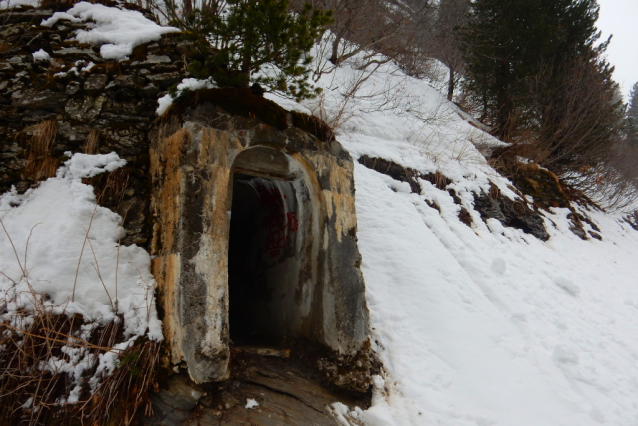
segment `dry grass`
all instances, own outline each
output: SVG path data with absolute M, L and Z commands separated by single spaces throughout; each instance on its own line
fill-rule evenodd
M 28 148 L 27 163 L 25 169 L 28 178 L 36 182 L 51 177 L 55 176 L 59 163 L 59 161 L 51 156 L 57 133 L 58 128 L 58 124 L 56 120 L 49 120 L 41 123 L 36 126 L 31 137 L 28 141 Z
M 38 303 L 35 312 L 19 312 L 11 318 L 0 323 L 0 422 L 4 425 L 102 425 L 131 425 L 142 410 L 149 412 L 148 393 L 155 384 L 155 376 L 160 344 L 140 338 L 135 344 L 124 351 L 113 349 L 116 342 L 124 340 L 122 335 L 123 319 L 119 317 L 103 326 L 94 326 L 88 337 L 81 329 L 91 328 L 91 324 L 86 324 L 81 316 L 55 313 L 52 308 Z M 99 363 L 99 356 L 108 352 L 119 354 L 117 366 L 111 375 L 99 375 L 101 382 L 95 391 L 91 390 L 90 378 L 94 376 Z M 79 380 L 75 380 L 55 359 L 72 362 L 69 349 L 78 350 L 87 366 Z M 70 394 L 74 389 L 80 398 L 75 402 L 69 402 L 60 397 Z
M 90 155 L 98 154 L 99 142 L 99 134 L 98 130 L 94 129 L 89 132 L 86 141 L 83 147 L 83 152 L 86 154 L 92 154 Z

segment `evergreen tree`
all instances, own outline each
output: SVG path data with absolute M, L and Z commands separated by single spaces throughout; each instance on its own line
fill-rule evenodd
M 470 91 L 483 106 L 485 120 L 494 128 L 494 134 L 506 140 L 511 137 L 515 128 L 529 118 L 526 102 L 530 79 L 542 76 L 550 81 L 558 81 L 559 73 L 564 64 L 590 49 L 599 36 L 595 26 L 599 8 L 595 0 L 476 0 L 471 4 L 470 21 L 461 31 L 466 68 L 465 88 Z
M 265 86 L 267 90 L 276 90 L 300 99 L 311 97 L 315 94 L 308 83 L 309 66 L 313 58 L 307 54 L 332 20 L 330 11 L 324 12 L 307 4 L 299 14 L 292 14 L 288 12 L 289 0 L 234 0 L 205 2 L 205 7 L 194 8 L 189 12 L 185 9 L 182 14 L 174 0 L 168 0 L 168 10 L 173 24 L 184 30 L 184 34 L 197 48 L 199 55 L 189 66 L 189 72 L 197 78 L 212 77 L 219 86 L 249 87 L 250 83 Z
M 628 139 L 629 143 L 636 145 L 638 145 L 638 82 L 634 84 L 630 93 L 630 98 L 628 107 L 626 123 Z

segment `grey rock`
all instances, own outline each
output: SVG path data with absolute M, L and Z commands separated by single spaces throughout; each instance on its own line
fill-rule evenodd
M 63 106 L 67 98 L 67 93 L 55 92 L 48 90 L 41 91 L 30 89 L 15 91 L 12 95 L 12 102 L 13 106 L 18 107 L 32 109 L 44 109 L 46 110 L 59 108 Z
M 84 98 L 72 99 L 66 104 L 65 111 L 68 117 L 76 121 L 83 122 L 89 122 L 96 118 L 100 114 L 103 105 L 106 100 L 105 96 L 101 95 L 96 97 L 88 96 Z
M 12 65 L 10 63 L 6 62 L 0 62 L 0 71 L 10 71 L 14 69 Z
M 53 51 L 52 56 L 75 57 L 86 57 L 86 56 L 90 57 L 93 61 L 97 62 L 101 62 L 101 60 L 92 50 L 88 49 L 66 48 L 61 48 L 63 49 Z
M 173 72 L 169 73 L 166 73 L 146 76 L 147 79 L 154 83 L 158 83 L 161 86 L 168 86 L 178 82 L 182 80 L 182 74 L 178 72 Z
M 84 83 L 84 90 L 89 91 L 99 91 L 104 89 L 108 80 L 108 76 L 105 74 L 91 74 Z
M 166 55 L 148 55 L 146 61 L 135 61 L 131 63 L 131 66 L 150 66 L 160 64 L 171 63 L 170 57 Z
M 70 95 L 73 95 L 77 93 L 80 89 L 81 84 L 80 83 L 76 81 L 71 81 L 66 87 L 66 93 Z
M 84 141 L 91 130 L 88 126 L 80 124 L 72 124 L 67 121 L 60 121 L 58 129 L 58 135 L 62 138 L 67 139 L 71 141 Z
M 476 209 L 480 214 L 482 219 L 485 221 L 489 218 L 497 219 L 503 226 L 517 228 L 528 234 L 530 234 L 543 241 L 549 240 L 549 235 L 545 228 L 543 219 L 539 213 L 532 210 L 522 201 L 514 201 L 500 194 L 497 198 L 482 192 L 480 196 L 475 196 L 474 204 Z
M 142 89 L 145 95 L 150 96 L 156 95 L 158 94 L 160 90 L 155 84 L 151 83 L 150 83 Z
M 149 118 L 141 116 L 135 115 L 127 115 L 119 114 L 106 113 L 102 114 L 103 118 L 116 123 L 124 122 L 143 123 L 147 123 L 151 121 Z
M 4 38 L 19 34 L 21 33 L 21 28 L 17 26 L 7 26 L 7 27 L 0 30 L 0 38 Z
M 127 88 L 130 87 L 134 87 L 136 83 L 136 79 L 132 76 L 128 75 L 121 75 L 117 77 L 116 77 L 114 81 L 115 85 L 119 87 Z

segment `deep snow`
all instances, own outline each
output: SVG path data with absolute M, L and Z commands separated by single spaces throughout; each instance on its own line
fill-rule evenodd
M 144 249 L 136 246 L 119 246 L 119 239 L 123 236 L 122 217 L 108 209 L 97 205 L 93 187 L 82 183 L 82 179 L 121 167 L 126 163 L 115 154 L 91 155 L 77 153 L 59 169 L 56 177 L 45 181 L 21 195 L 14 190 L 0 196 L 0 218 L 3 227 L 0 231 L 0 300 L 7 310 L 2 319 L 12 321 L 20 308 L 32 309 L 35 295 L 55 313 L 82 314 L 86 321 L 104 324 L 120 313 L 124 318 L 124 332 L 127 339 L 145 335 L 154 340 L 162 340 L 161 324 L 157 317 L 154 300 L 154 279 L 150 272 L 150 256 Z
M 509 197 L 516 197 L 507 187 L 509 182 L 490 167 L 478 150 L 498 142 L 466 122 L 467 117 L 424 82 L 404 77 L 389 65 L 367 83 L 363 93 L 391 84 L 419 102 L 417 112 L 378 110 L 368 97 L 354 101 L 349 107 L 358 112 L 338 130 L 338 138 L 356 159 L 362 155 L 381 157 L 425 173 L 439 171 L 453 180 L 451 184 L 474 219 L 472 229 L 458 220 L 459 208 L 449 194 L 422 180 L 423 195 L 411 193 L 409 186 L 355 163 L 355 173 L 359 244 L 375 348 L 384 365 L 385 377 L 376 379 L 373 407 L 357 416 L 370 425 L 494 425 L 513 426 L 638 425 L 638 280 L 634 265 L 638 250 L 638 233 L 622 221 L 622 214 L 584 211 L 600 228 L 604 241 L 583 241 L 569 231 L 566 208 L 544 213 L 550 240 L 546 243 L 492 219 L 485 224 L 473 207 L 473 194 L 488 189 L 491 180 Z M 328 88 L 325 97 L 328 110 L 337 111 L 341 95 Z M 354 72 L 345 67 L 337 71 L 337 79 L 347 80 Z M 317 100 L 305 102 L 304 107 L 317 111 Z M 430 207 L 425 200 L 438 204 L 442 212 Z
M 364 84 L 359 98 L 345 103 L 341 92 L 355 81 L 358 73 L 346 65 L 317 82 L 324 90 L 323 97 L 299 104 L 268 94 L 286 108 L 312 112 L 339 126 L 338 138 L 356 159 L 363 155 L 381 157 L 425 173 L 439 171 L 447 176 L 475 222 L 470 229 L 456 218 L 459 208 L 447 193 L 422 180 L 423 195 L 411 194 L 409 186 L 355 163 L 358 234 L 374 347 L 384 364 L 384 377 L 375 377 L 373 407 L 365 411 L 332 405 L 341 420 L 356 416 L 370 425 L 537 426 L 637 425 L 638 421 L 638 285 L 634 262 L 638 253 L 638 233 L 622 222 L 620 213 L 585 212 L 600 227 L 603 240 L 582 241 L 570 232 L 564 208 L 544 213 L 551 238 L 545 243 L 493 220 L 484 223 L 473 207 L 473 194 L 488 189 L 490 180 L 499 186 L 505 196 L 516 197 L 507 187 L 508 182 L 489 166 L 480 152 L 499 143 L 470 123 L 470 118 L 424 82 L 406 77 L 389 64 Z M 149 297 L 153 283 L 147 253 L 135 246 L 117 249 L 121 217 L 96 205 L 92 189 L 81 183 L 81 177 L 122 164 L 116 155 L 98 157 L 99 161 L 77 154 L 60 174 L 23 195 L 8 192 L 0 200 L 0 216 L 11 235 L 20 259 L 31 231 L 26 269 L 31 283 L 50 297 L 50 304 L 59 304 L 99 322 L 115 315 L 110 301 L 117 299 L 130 337 L 149 329 L 151 337 L 161 338 L 160 325 Z M 145 34 L 154 39 L 170 29 L 156 29 L 133 13 L 81 3 L 55 19 L 95 20 L 94 28 L 77 36 L 84 42 L 104 43 L 103 57 L 122 59 Z M 0 278 L 1 291 L 16 307 L 29 305 L 28 298 L 13 298 L 16 290 L 28 287 L 8 240 L 0 234 L 0 269 L 12 279 Z M 78 258 L 90 222 L 89 237 L 99 263 L 101 281 L 97 275 L 92 254 L 84 253 L 74 302 L 70 302 Z M 104 369 L 114 361 L 106 354 L 102 364 Z M 114 271 L 118 271 L 118 294 L 116 299 Z M 430 207 L 425 201 L 436 202 L 441 212 Z

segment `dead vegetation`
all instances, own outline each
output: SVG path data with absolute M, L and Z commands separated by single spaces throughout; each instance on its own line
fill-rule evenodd
M 25 169 L 28 178 L 36 182 L 54 176 L 58 167 L 59 161 L 51 155 L 52 153 L 58 129 L 58 124 L 57 120 L 48 120 L 36 125 L 33 131 L 32 135 L 27 144 L 28 148 L 27 161 Z
M 135 425 L 142 414 L 153 414 L 148 398 L 149 391 L 157 388 L 155 378 L 159 362 L 160 343 L 141 336 L 132 341 L 124 333 L 124 317 L 118 313 L 110 321 L 90 320 L 67 309 L 68 302 L 61 305 L 52 304 L 48 295 L 36 292 L 29 277 L 33 261 L 27 258 L 30 236 L 27 240 L 23 256 L 19 254 L 4 223 L 1 219 L 2 232 L 11 246 L 22 276 L 12 278 L 0 271 L 11 284 L 0 301 L 0 424 L 9 426 L 64 425 Z M 108 174 L 97 198 L 102 201 L 107 196 L 116 204 L 120 203 L 128 183 L 128 173 L 119 169 Z M 31 140 L 30 151 L 35 155 L 46 156 L 50 151 L 58 124 L 54 121 L 39 125 Z M 147 286 L 147 313 L 152 303 L 154 286 Z M 117 277 L 114 299 L 109 295 L 113 312 L 117 312 Z M 97 266 L 98 262 L 88 237 L 93 216 L 87 230 L 86 238 Z M 25 283 L 27 291 L 19 290 Z
M 147 400 L 149 390 L 155 386 L 155 376 L 160 347 L 159 343 L 140 338 L 125 350 L 115 349 L 116 343 L 125 340 L 122 333 L 123 319 L 118 317 L 104 325 L 86 323 L 82 316 L 56 312 L 58 307 L 46 306 L 40 301 L 33 312 L 20 311 L 8 318 L 6 308 L 0 328 L 0 417 L 3 425 L 98 425 L 102 424 L 121 425 L 131 425 L 141 411 L 149 411 Z M 118 357 L 114 371 L 109 375 L 108 370 L 98 371 L 100 360 L 106 353 Z
M 93 155 L 98 153 L 100 135 L 98 130 L 92 129 L 89 133 L 83 148 L 84 153 Z

